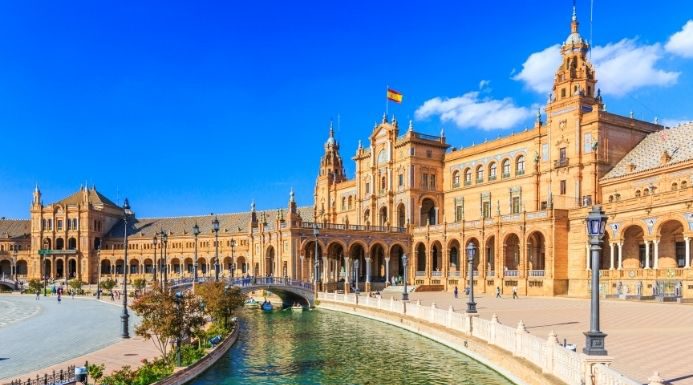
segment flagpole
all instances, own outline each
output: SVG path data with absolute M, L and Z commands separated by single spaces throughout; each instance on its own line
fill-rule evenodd
M 389 85 L 386 85 L 386 108 L 385 115 L 388 116 L 389 110 L 388 112 L 389 106 L 389 99 L 388 97 Z

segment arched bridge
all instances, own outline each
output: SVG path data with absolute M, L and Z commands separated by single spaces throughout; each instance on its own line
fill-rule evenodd
M 0 286 L 3 286 L 10 289 L 11 290 L 19 290 L 19 285 L 16 281 L 11 279 L 8 277 L 4 277 L 0 276 Z
M 304 306 L 314 307 L 315 297 L 312 283 L 289 279 L 290 278 L 268 277 L 250 277 L 242 278 L 234 278 L 225 280 L 228 286 L 236 286 L 240 288 L 243 293 L 249 293 L 264 290 L 274 293 L 282 299 L 284 305 L 289 306 L 295 303 L 299 303 Z M 192 279 L 182 279 L 173 281 L 169 287 L 172 289 L 181 288 L 186 288 L 192 286 Z M 197 284 L 211 279 L 209 278 L 198 277 Z

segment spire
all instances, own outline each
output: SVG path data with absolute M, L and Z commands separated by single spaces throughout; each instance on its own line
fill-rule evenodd
M 387 113 L 384 113 L 382 119 L 382 123 L 387 123 L 388 121 Z
M 542 121 L 541 110 L 539 107 L 537 110 L 535 123 L 536 123 L 537 126 L 540 126 L 544 123 Z
M 445 138 L 445 131 L 444 127 L 441 127 L 440 136 L 441 138 Z
M 253 199 L 251 203 L 251 212 L 255 213 L 254 212 L 256 211 L 255 204 L 255 200 Z
M 398 124 L 397 120 L 394 114 L 392 116 L 392 125 L 396 127 Z
M 293 187 L 291 187 L 290 194 L 290 198 L 289 202 L 291 203 L 295 203 L 295 196 L 294 192 Z
M 575 0 L 573 1 L 572 14 L 572 21 L 577 21 L 576 8 L 576 2 Z
M 577 18 L 575 0 L 573 2 L 572 14 L 571 19 L 571 33 L 578 33 L 579 23 Z
M 412 132 L 413 130 L 413 120 L 409 120 L 409 122 L 408 131 Z

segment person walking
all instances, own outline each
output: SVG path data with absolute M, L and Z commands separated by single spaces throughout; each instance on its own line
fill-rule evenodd
M 40 290 L 36 290 L 36 300 L 39 300 L 40 298 Z
M 502 298 L 500 292 L 500 288 L 498 285 L 496 288 L 496 298 Z
M 518 298 L 517 291 L 517 286 L 513 286 L 512 295 L 513 293 L 513 299 L 517 299 Z
M 458 288 L 456 285 L 454 288 L 454 298 L 457 299 L 458 297 Z

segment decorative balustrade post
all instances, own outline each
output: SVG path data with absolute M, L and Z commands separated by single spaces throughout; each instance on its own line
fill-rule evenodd
M 497 345 L 496 338 L 496 331 L 497 327 L 500 323 L 497 314 L 494 313 L 492 316 L 490 325 L 489 336 L 489 343 L 493 345 Z
M 542 372 L 551 374 L 554 370 L 554 349 L 561 347 L 556 334 L 552 329 L 543 348 L 544 357 L 544 361 L 542 367 Z
M 429 315 L 429 319 L 431 323 L 435 323 L 435 318 L 436 304 L 434 303 L 432 303 L 430 309 Z
M 653 375 L 648 378 L 648 385 L 664 385 L 663 380 L 659 375 L 659 372 L 655 371 Z
M 452 328 L 453 306 L 452 308 L 452 305 L 449 305 L 448 311 L 446 319 L 446 327 L 451 328 Z
M 518 324 L 517 328 L 515 332 L 515 342 L 513 354 L 514 356 L 518 356 L 521 355 L 522 349 L 522 335 L 524 334 L 528 334 L 528 331 L 527 331 L 524 323 L 521 319 L 518 323 Z

